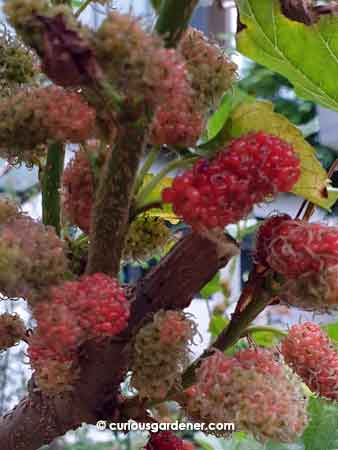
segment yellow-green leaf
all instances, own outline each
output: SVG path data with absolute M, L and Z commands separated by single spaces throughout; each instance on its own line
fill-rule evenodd
M 176 224 L 180 222 L 180 219 L 174 213 L 170 204 L 163 204 L 162 208 L 154 208 L 147 211 L 147 214 L 151 216 L 161 217 L 162 218 L 173 224 Z M 173 181 L 173 177 L 164 177 L 157 185 L 152 191 L 143 201 L 145 203 L 154 203 L 161 202 L 161 194 L 162 190 L 168 187 L 171 187 Z M 147 174 L 144 178 L 142 188 L 150 182 L 155 176 L 151 174 Z
M 262 130 L 277 136 L 292 144 L 301 161 L 301 176 L 299 180 L 292 190 L 294 194 L 301 196 L 319 206 L 328 209 L 334 204 L 338 197 L 338 192 L 332 193 L 328 196 L 326 189 L 329 183 L 327 173 L 316 158 L 314 149 L 311 146 L 304 138 L 301 132 L 285 117 L 273 111 L 273 106 L 270 102 L 260 101 L 253 103 L 244 103 L 235 109 L 231 117 L 229 124 L 229 133 L 232 138 L 236 138 L 251 131 L 258 131 Z
M 236 0 L 239 8 L 241 23 L 246 27 L 237 34 L 237 46 L 239 51 L 251 59 L 285 76 L 293 84 L 298 95 L 304 98 L 315 102 L 331 109 L 338 111 L 338 17 L 334 15 L 322 16 L 318 22 L 310 26 L 289 19 L 282 14 L 279 0 Z

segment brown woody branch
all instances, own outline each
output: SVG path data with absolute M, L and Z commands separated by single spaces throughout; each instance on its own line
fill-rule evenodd
M 83 423 L 95 424 L 97 420 L 108 418 L 118 420 L 125 420 L 120 413 L 121 400 L 119 394 L 119 384 L 124 378 L 130 364 L 131 341 L 136 330 L 150 315 L 160 309 L 185 308 L 197 292 L 212 278 L 219 268 L 223 267 L 238 250 L 237 246 L 231 239 L 226 237 L 214 241 L 194 233 L 183 238 L 165 258 L 143 279 L 135 287 L 130 293 L 132 308 L 131 320 L 128 329 L 117 338 L 107 341 L 88 343 L 81 353 L 81 379 L 72 392 L 53 398 L 41 392 L 35 385 L 33 378 L 29 384 L 29 394 L 12 411 L 0 419 L 0 434 L 1 450 L 36 450 L 69 430 L 76 428 Z
M 140 118 L 131 111 L 125 111 L 120 114 L 116 140 L 114 147 L 108 156 L 100 176 L 100 182 L 97 190 L 91 226 L 91 242 L 89 250 L 89 257 L 87 269 L 87 273 L 103 272 L 118 277 L 121 257 L 125 241 L 125 237 L 128 230 L 129 216 L 132 198 L 134 181 L 146 142 L 146 124 L 135 125 Z

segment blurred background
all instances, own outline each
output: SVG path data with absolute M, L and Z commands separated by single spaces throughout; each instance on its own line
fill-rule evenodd
M 201 0 L 192 20 L 192 25 L 219 41 L 239 67 L 239 87 L 253 96 L 273 101 L 276 111 L 283 114 L 303 132 L 309 142 L 315 147 L 318 157 L 325 168 L 329 168 L 332 163 L 338 156 L 338 115 L 313 103 L 296 98 L 291 85 L 283 77 L 247 60 L 236 52 L 234 38 L 237 14 L 232 0 L 215 1 Z M 303 201 L 290 194 L 282 194 L 274 201 L 255 208 L 251 217 L 237 225 L 229 227 L 229 232 L 241 240 L 241 254 L 230 262 L 206 287 L 194 301 L 189 309 L 199 324 L 202 337 L 192 349 L 192 355 L 197 356 L 217 334 L 220 328 L 224 326 L 231 312 L 252 264 L 252 249 L 254 241 L 254 232 L 260 221 L 276 210 L 295 216 Z M 126 437 L 121 435 L 114 436 L 109 432 L 98 432 L 92 427 L 84 426 L 81 430 L 69 433 L 42 450 L 135 450 L 141 448 L 145 440 L 145 436 L 133 432 Z M 41 197 L 39 191 L 38 174 L 36 169 L 28 169 L 23 166 L 14 168 L 0 160 L 0 192 L 18 200 L 25 211 L 35 218 L 41 218 Z M 13 407 L 24 394 L 27 381 L 30 376 L 30 370 L 25 353 L 25 345 L 20 345 L 0 356 L 0 415 Z M 83 14 L 82 19 L 85 23 L 95 28 L 100 24 L 109 9 L 113 7 L 125 12 L 131 11 L 151 26 L 154 18 L 149 0 L 117 0 L 106 6 L 95 3 Z M 310 318 L 320 323 L 337 322 L 337 316 L 320 315 L 314 316 L 309 313 L 280 306 L 271 306 L 259 317 L 258 322 L 264 324 L 277 324 L 282 327 Z M 122 276 L 127 283 L 134 281 L 148 271 L 159 260 L 155 258 L 147 263 L 128 265 L 124 267 Z M 30 316 L 22 300 L 14 303 L 3 301 L 0 305 L 0 312 L 20 310 L 20 315 L 30 325 Z M 313 219 L 338 226 L 338 204 L 329 213 L 318 208 Z M 207 440 L 203 437 L 194 436 L 195 442 L 199 442 L 200 448 L 211 449 L 225 449 L 230 447 L 211 438 Z M 153 170 L 158 171 L 168 158 L 168 154 L 164 152 L 159 159 Z M 2 0 L 0 0 L 0 23 L 5 21 L 1 11 Z M 69 148 L 68 155 L 69 160 L 74 149 Z M 333 180 L 338 188 L 338 176 Z

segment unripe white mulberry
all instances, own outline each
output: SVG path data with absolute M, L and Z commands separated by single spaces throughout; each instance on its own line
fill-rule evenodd
M 132 368 L 132 376 L 131 383 L 139 392 L 140 397 L 158 400 L 163 400 L 171 389 L 175 386 L 179 386 L 181 381 L 181 376 L 189 361 L 189 344 L 191 343 L 196 332 L 196 327 L 193 321 L 180 311 L 160 311 L 154 315 L 153 321 L 145 325 L 136 335 L 134 347 L 134 358 Z
M 306 401 L 303 395 L 300 382 L 289 373 L 285 366 L 275 360 L 273 354 L 268 351 L 258 350 L 246 350 L 238 353 L 233 357 L 229 357 L 220 352 L 216 352 L 211 356 L 204 360 L 197 372 L 197 383 L 187 391 L 187 399 L 186 408 L 188 413 L 192 418 L 204 422 L 223 423 L 234 422 L 238 430 L 251 432 L 257 439 L 263 441 L 270 439 L 285 442 L 291 442 L 301 435 L 307 423 Z

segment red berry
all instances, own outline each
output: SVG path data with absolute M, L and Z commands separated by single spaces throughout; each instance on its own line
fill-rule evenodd
M 277 272 L 288 277 L 295 277 L 311 272 L 318 273 L 338 265 L 338 229 L 333 227 L 329 227 L 325 225 L 309 223 L 301 220 L 289 220 L 284 216 L 271 218 L 264 224 L 258 235 L 256 255 L 258 260 L 267 265 Z
M 172 203 L 174 199 L 175 195 L 175 191 L 171 188 L 165 188 L 162 192 L 162 198 L 164 203 Z
M 201 159 L 195 163 L 194 167 L 176 178 L 170 191 L 166 190 L 163 196 L 163 202 L 172 203 L 176 214 L 182 216 L 185 221 L 196 228 L 210 228 L 223 227 L 231 223 L 235 223 L 249 214 L 254 204 L 261 202 L 267 197 L 276 193 L 290 191 L 300 176 L 300 162 L 293 150 L 292 146 L 278 138 L 259 131 L 232 141 L 227 148 L 221 152 L 212 160 Z
M 183 440 L 177 437 L 171 432 L 165 431 L 166 432 L 161 432 L 154 434 L 152 434 L 148 443 L 145 448 L 145 450 L 185 450 L 184 444 L 185 445 Z
M 269 254 L 269 248 L 273 235 L 275 231 L 283 222 L 287 220 L 291 220 L 290 216 L 286 214 L 281 215 L 276 215 L 269 218 L 261 225 L 258 231 L 256 239 L 256 247 L 255 256 L 256 262 L 261 263 L 259 264 L 267 265 L 267 258 Z
M 65 282 L 64 284 L 50 288 L 50 303 L 39 303 L 33 311 L 38 325 L 35 333 L 31 339 L 28 351 L 33 364 L 42 360 L 68 361 L 73 359 L 76 351 L 83 342 L 89 339 L 102 336 L 113 336 L 118 334 L 126 327 L 129 316 L 129 305 L 122 290 L 117 281 L 104 274 L 99 273 L 89 276 L 84 276 L 78 281 Z
M 338 402 L 338 354 L 325 332 L 322 331 L 319 325 L 309 322 L 302 324 L 292 326 L 287 336 L 282 343 L 282 353 L 288 365 L 290 365 L 297 374 L 301 377 L 311 390 L 319 395 Z

